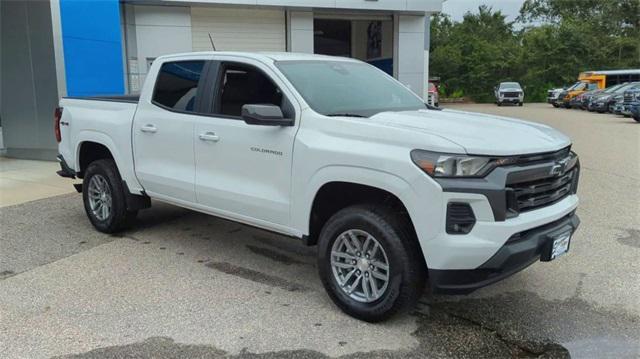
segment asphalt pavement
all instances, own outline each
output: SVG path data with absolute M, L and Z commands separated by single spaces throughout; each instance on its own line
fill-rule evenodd
M 124 233 L 110 236 L 96 232 L 86 219 L 79 194 L 68 194 L 0 208 L 0 356 L 4 358 L 220 358 L 327 358 L 521 357 L 640 358 L 640 138 L 640 125 L 630 119 L 575 110 L 555 109 L 545 104 L 527 104 L 523 107 L 497 107 L 493 105 L 455 105 L 458 110 L 485 112 L 537 121 L 556 127 L 571 137 L 582 164 L 579 211 L 582 223 L 572 240 L 570 252 L 550 263 L 537 263 L 506 280 L 466 296 L 434 296 L 426 292 L 415 311 L 376 325 L 355 320 L 339 311 L 324 292 L 317 275 L 315 247 L 306 247 L 294 239 L 156 202 L 152 209 L 141 212 L 137 226 Z

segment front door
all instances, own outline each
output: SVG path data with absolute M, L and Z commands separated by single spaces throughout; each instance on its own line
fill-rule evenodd
M 202 75 L 205 61 L 163 62 L 158 74 L 151 102 L 140 102 L 133 124 L 133 138 L 136 175 L 146 192 L 156 197 L 195 203 L 195 187 L 194 128 L 197 109 L 199 105 L 198 96 L 200 85 L 204 80 Z
M 246 60 L 242 62 L 215 62 L 218 74 L 210 112 L 212 116 L 199 118 L 195 125 L 196 196 L 198 203 L 223 216 L 238 220 L 261 224 L 268 227 L 272 225 L 287 225 L 289 221 L 290 187 L 293 145 L 297 126 L 270 126 L 248 125 L 239 117 L 243 104 L 272 104 L 281 106 L 286 117 L 295 116 L 295 111 L 278 83 L 269 74 L 270 70 L 259 63 Z

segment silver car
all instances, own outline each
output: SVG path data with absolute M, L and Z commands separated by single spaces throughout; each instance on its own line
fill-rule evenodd
M 518 82 L 503 82 L 494 88 L 494 93 L 496 100 L 496 104 L 500 106 L 505 103 L 509 103 L 516 104 L 519 106 L 523 106 L 524 96 L 524 91 Z

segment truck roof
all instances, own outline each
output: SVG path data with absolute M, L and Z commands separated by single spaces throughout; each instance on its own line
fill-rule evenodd
M 315 54 L 287 52 L 242 52 L 220 51 L 206 51 L 204 52 L 193 52 L 172 54 L 159 56 L 157 59 L 170 59 L 174 60 L 179 59 L 197 59 L 206 56 L 238 56 L 266 61 L 313 61 L 313 60 L 358 62 L 358 60 L 350 58 Z

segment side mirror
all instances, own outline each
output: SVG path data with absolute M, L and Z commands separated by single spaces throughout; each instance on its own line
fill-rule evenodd
M 294 119 L 285 119 L 279 106 L 273 105 L 267 105 L 247 104 L 242 106 L 241 113 L 242 119 L 248 124 L 252 125 L 275 126 L 294 126 Z

